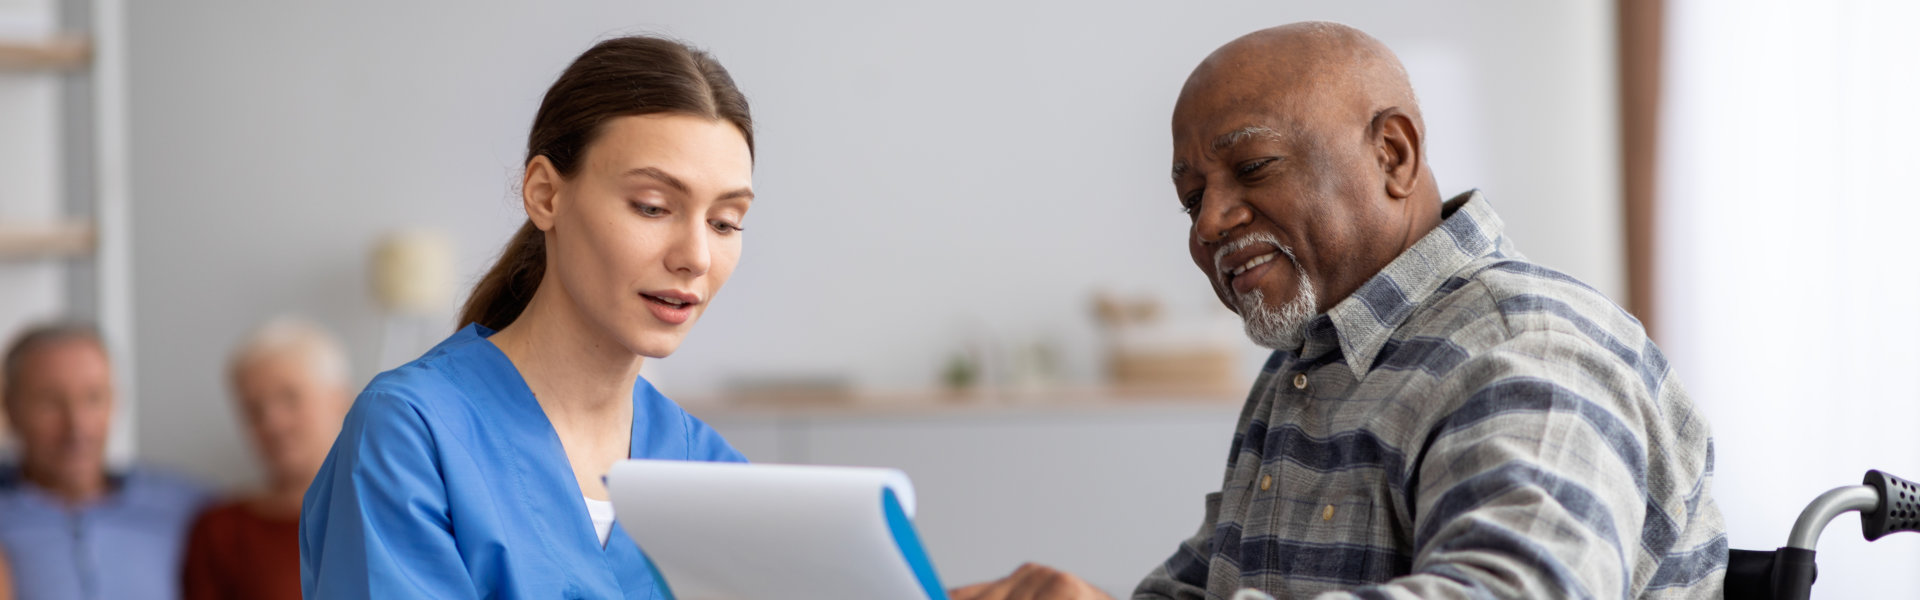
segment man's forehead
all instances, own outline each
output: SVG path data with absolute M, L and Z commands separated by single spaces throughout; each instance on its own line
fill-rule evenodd
M 1242 144 L 1264 142 L 1287 144 L 1303 134 L 1297 122 L 1274 114 L 1259 114 L 1239 113 L 1208 120 L 1187 126 L 1175 126 L 1173 177 L 1180 177 L 1198 161 L 1205 160 Z

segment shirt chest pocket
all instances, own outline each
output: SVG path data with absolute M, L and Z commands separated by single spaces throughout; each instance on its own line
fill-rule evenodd
M 1304 594 L 1316 593 L 1322 583 L 1332 589 L 1356 583 L 1380 581 L 1405 572 L 1411 561 L 1400 559 L 1392 541 L 1392 516 L 1383 512 L 1389 505 L 1379 494 L 1382 487 L 1379 471 L 1361 468 L 1344 471 L 1306 473 L 1298 464 L 1254 476 L 1240 549 L 1243 584 L 1291 589 Z

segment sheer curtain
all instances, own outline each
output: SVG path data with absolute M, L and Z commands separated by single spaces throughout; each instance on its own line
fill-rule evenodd
M 1669 0 L 1658 241 L 1660 340 L 1679 376 L 1712 420 L 1717 442 L 1716 492 L 1735 548 L 1770 549 L 1781 545 L 1800 507 L 1827 488 L 1857 483 L 1865 469 L 1878 468 L 1912 480 L 1920 477 L 1920 251 L 1920 51 L 1909 31 L 1920 18 L 1920 1 Z M 1837 519 L 1822 538 L 1816 598 L 1920 598 L 1920 534 L 1901 534 L 1870 544 L 1862 541 L 1855 516 Z

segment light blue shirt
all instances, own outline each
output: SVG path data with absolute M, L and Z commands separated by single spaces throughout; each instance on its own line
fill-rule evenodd
M 305 497 L 300 530 L 302 590 L 307 598 L 655 598 L 653 571 L 633 541 L 617 525 L 604 548 L 598 539 L 559 437 L 511 361 L 486 338 L 494 332 L 471 324 L 414 361 L 376 377 L 356 400 L 330 453 Z M 710 429 L 641 379 L 634 384 L 631 458 L 745 462 L 745 458 Z
M 112 493 L 80 507 L 69 507 L 63 500 L 23 479 L 16 467 L 0 468 L 0 546 L 4 546 L 18 597 L 23 600 L 108 599 L 178 599 L 187 527 L 209 498 L 203 489 L 188 480 L 162 472 L 138 468 L 114 478 Z

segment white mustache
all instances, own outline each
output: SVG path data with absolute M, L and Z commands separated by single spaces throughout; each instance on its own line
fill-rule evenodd
M 1223 274 L 1227 271 L 1223 264 L 1224 258 L 1230 254 L 1243 250 L 1257 244 L 1265 244 L 1273 246 L 1292 263 L 1297 267 L 1298 263 L 1291 248 L 1282 244 L 1271 233 L 1261 232 L 1253 232 L 1235 239 L 1221 246 L 1216 252 L 1213 258 L 1216 274 Z

